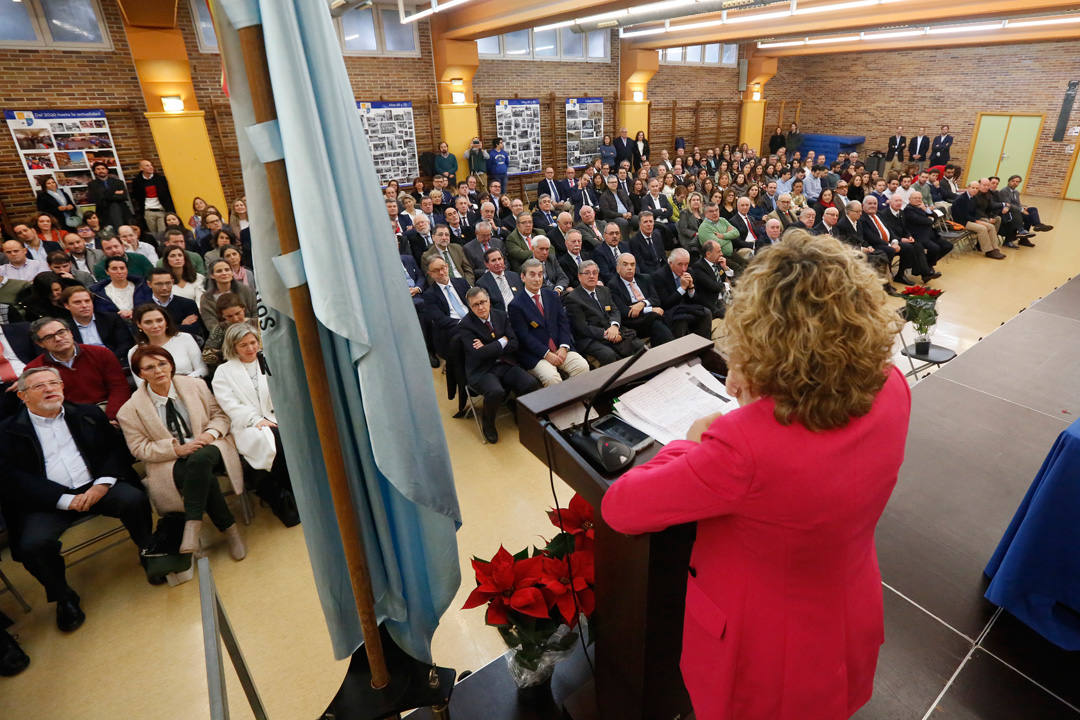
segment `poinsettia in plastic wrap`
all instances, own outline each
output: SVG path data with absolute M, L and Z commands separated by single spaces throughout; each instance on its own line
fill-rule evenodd
M 535 684 L 538 674 L 550 674 L 555 662 L 569 654 L 579 635 L 574 631 L 583 615 L 588 620 L 595 607 L 593 538 L 593 509 L 576 494 L 566 509 L 549 511 L 548 516 L 561 531 L 541 548 L 525 549 L 512 555 L 502 546 L 491 560 L 472 559 L 478 585 L 468 597 L 463 610 L 487 604 L 486 624 L 495 626 L 511 651 L 508 661 L 519 686 Z

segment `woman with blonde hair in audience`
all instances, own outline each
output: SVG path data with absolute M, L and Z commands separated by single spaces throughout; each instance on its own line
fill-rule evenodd
M 242 197 L 237 199 L 232 203 L 229 218 L 229 224 L 237 233 L 249 227 L 249 222 L 246 201 L 246 197 Z
M 212 331 L 220 322 L 217 312 L 216 303 L 219 296 L 227 292 L 231 292 L 239 296 L 244 303 L 249 317 L 256 317 L 257 307 L 256 295 L 253 290 L 235 279 L 229 262 L 222 258 L 208 264 L 209 275 L 206 280 L 206 289 L 200 302 L 200 316 L 208 330 Z
M 790 193 L 792 201 L 792 209 L 796 211 L 809 206 L 809 202 L 803 193 L 803 181 L 797 179 L 793 181 Z
M 737 213 L 737 194 L 734 188 L 730 187 L 723 192 L 723 200 L 720 207 L 720 214 L 725 220 L 729 220 Z
M 410 193 L 403 191 L 399 195 L 398 200 L 401 210 L 401 214 L 407 215 L 414 223 L 419 212 L 416 207 L 416 200 Z
M 240 249 L 230 245 L 222 250 L 222 258 L 228 262 L 233 273 L 235 279 L 254 291 L 257 290 L 254 271 L 242 265 L 242 254 Z
M 657 532 L 674 525 L 697 522 L 686 596 L 680 669 L 697 718 L 847 719 L 870 699 L 884 631 L 881 577 L 873 534 L 897 481 L 909 425 L 911 400 L 907 382 L 890 357 L 901 321 L 887 301 L 879 278 L 861 253 L 832 238 L 814 237 L 796 228 L 750 262 L 737 283 L 727 312 L 728 390 L 741 407 L 695 420 L 685 438 L 667 444 L 653 459 L 626 472 L 606 492 L 600 509 L 605 523 L 615 532 L 630 534 Z
M 686 185 L 676 185 L 671 202 L 673 211 L 671 221 L 677 223 L 686 204 L 687 197 L 692 189 Z
M 207 202 L 199 196 L 195 196 L 192 201 L 192 208 L 193 212 L 192 216 L 188 219 L 187 224 L 194 232 L 198 230 L 202 227 L 203 215 L 209 206 Z
M 229 429 L 231 423 L 203 380 L 175 374 L 175 359 L 162 347 L 147 345 L 139 348 L 132 355 L 132 370 L 143 382 L 119 411 L 117 419 L 132 455 L 145 464 L 146 472 L 144 483 L 159 515 L 183 512 L 186 520 L 179 550 L 182 554 L 200 552 L 200 535 L 204 512 L 225 536 L 230 556 L 241 561 L 246 555 L 245 544 L 219 486 L 218 470 L 225 470 L 236 494 L 243 494 L 243 469 Z
M 163 259 L 163 267 L 169 270 L 173 278 L 173 294 L 194 301 L 198 307 L 201 300 L 205 285 L 205 277 L 197 272 L 194 265 L 183 248 L 177 247 L 168 248 Z
M 215 397 L 230 419 L 230 428 L 238 451 L 260 478 L 256 486 L 256 494 L 269 505 L 274 513 L 287 528 L 300 523 L 273 404 L 266 378 L 264 362 L 259 355 L 261 348 L 259 334 L 246 323 L 235 323 L 225 331 L 222 349 L 227 361 L 218 367 L 212 383 Z
M 864 175 L 858 173 L 854 173 L 850 181 L 847 196 L 849 200 L 858 201 L 860 202 L 864 199 L 866 190 L 864 182 Z
M 206 378 L 209 372 L 202 358 L 202 353 L 197 343 L 191 334 L 179 330 L 173 317 L 156 303 L 146 303 L 135 307 L 132 319 L 134 324 L 137 344 L 129 350 L 128 359 L 137 384 L 141 385 L 143 381 L 130 363 L 133 354 L 139 347 L 149 345 L 163 348 L 168 351 L 174 360 L 173 371 L 178 374 L 196 378 Z
M 688 196 L 685 206 L 681 212 L 677 223 L 678 241 L 680 246 L 690 251 L 692 256 L 700 251 L 700 243 L 697 238 L 698 228 L 703 218 L 705 200 L 701 193 L 691 192 Z

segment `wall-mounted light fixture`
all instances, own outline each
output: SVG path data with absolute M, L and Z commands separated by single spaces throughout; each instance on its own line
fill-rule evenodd
M 162 96 L 161 99 L 164 112 L 176 113 L 183 112 L 185 108 L 183 98 L 180 96 L 177 95 L 173 96 Z
M 640 90 L 634 90 L 632 96 L 634 102 L 644 102 L 644 92 Z
M 465 104 L 466 100 L 464 81 L 462 78 L 454 78 L 450 79 L 451 89 L 452 104 Z
M 752 101 L 757 102 L 761 100 L 761 84 L 755 83 L 752 87 L 752 96 L 751 94 Z

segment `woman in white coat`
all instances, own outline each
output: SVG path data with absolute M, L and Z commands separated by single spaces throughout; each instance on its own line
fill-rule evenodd
M 228 326 L 224 336 L 222 351 L 227 361 L 217 368 L 212 385 L 217 401 L 230 419 L 231 429 L 238 451 L 259 477 L 256 492 L 271 508 L 287 528 L 300 523 L 292 490 L 273 405 L 259 354 L 261 347 L 258 333 L 247 322 Z

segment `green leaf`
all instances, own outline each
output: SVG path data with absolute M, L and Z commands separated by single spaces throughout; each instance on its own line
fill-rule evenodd
M 529 548 L 527 547 L 512 556 L 515 561 L 519 560 L 528 559 L 529 557 Z
M 547 551 L 553 556 L 560 559 L 573 552 L 575 548 L 575 540 L 572 534 L 563 532 L 557 535 L 547 544 Z

